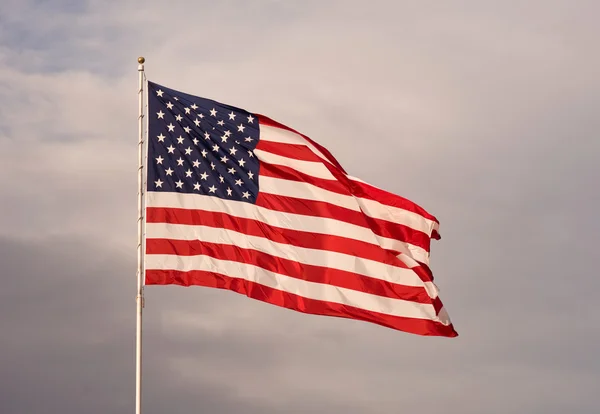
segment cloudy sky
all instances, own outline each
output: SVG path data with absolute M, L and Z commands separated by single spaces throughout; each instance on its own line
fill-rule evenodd
M 416 201 L 441 220 L 442 240 L 433 243 L 432 266 L 444 302 L 460 336 L 454 339 L 415 336 L 360 322 L 298 314 L 228 292 L 199 288 L 147 287 L 144 326 L 144 413 L 391 413 L 600 413 L 600 318 L 597 249 L 600 242 L 600 139 L 600 58 L 598 50 L 600 3 L 593 1 L 427 1 L 231 0 L 215 1 L 3 0 L 0 5 L 0 254 L 0 410 L 3 414 L 40 413 L 133 413 L 134 402 L 137 121 L 137 56 L 144 55 L 149 80 L 267 115 L 306 134 L 330 149 L 349 173 Z

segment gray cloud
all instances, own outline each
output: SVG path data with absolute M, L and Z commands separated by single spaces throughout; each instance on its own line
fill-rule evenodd
M 600 316 L 595 294 L 600 289 L 594 260 L 600 232 L 598 178 L 600 145 L 596 139 L 600 60 L 596 51 L 598 5 L 591 1 L 459 1 L 444 3 L 307 1 L 189 2 L 128 1 L 42 2 L 9 0 L 0 6 L 0 160 L 4 177 L 0 181 L 0 333 L 0 411 L 8 413 L 55 412 L 127 412 L 133 410 L 136 141 L 136 56 L 144 53 L 150 80 L 260 112 L 298 129 L 328 147 L 352 174 L 418 202 L 441 220 L 442 240 L 433 245 L 432 266 L 445 304 L 461 336 L 452 340 L 412 336 L 354 321 L 304 315 L 263 304 L 229 292 L 196 288 L 148 287 L 145 314 L 145 412 L 314 412 L 372 413 L 398 411 L 482 413 L 588 413 L 598 411 Z

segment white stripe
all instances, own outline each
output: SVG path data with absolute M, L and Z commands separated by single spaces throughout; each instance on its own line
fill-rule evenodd
M 265 286 L 311 299 L 332 302 L 364 309 L 368 311 L 381 313 L 394 316 L 437 320 L 435 309 L 431 304 L 424 304 L 398 299 L 387 298 L 336 286 L 306 281 L 272 272 L 256 266 L 233 261 L 221 260 L 205 256 L 146 255 L 146 269 L 188 271 L 195 270 L 213 272 L 240 279 L 244 279 Z
M 365 213 L 375 218 L 379 218 L 396 223 L 402 224 L 430 235 L 433 229 L 438 230 L 439 224 L 435 221 L 427 218 L 417 213 L 400 208 L 387 205 L 374 200 L 363 198 L 357 198 Z M 352 176 L 346 175 L 350 180 L 365 184 L 382 191 L 386 191 L 381 188 Z
M 263 237 L 249 235 L 231 230 L 207 226 L 158 223 L 148 223 L 146 232 L 148 239 L 156 238 L 182 240 L 196 240 L 209 243 L 232 245 L 244 249 L 250 249 L 265 253 L 276 257 L 295 261 L 300 263 L 350 272 L 394 283 L 409 286 L 424 287 L 423 283 L 416 273 L 410 269 L 391 266 L 380 262 L 347 254 L 326 250 L 306 248 L 283 243 L 275 242 Z
M 276 127 L 263 125 L 261 123 L 260 128 L 260 140 L 279 143 L 285 143 L 299 145 L 304 145 L 306 146 L 321 159 L 329 164 L 333 165 L 324 154 L 302 136 L 294 132 Z
M 313 184 L 282 179 L 266 176 L 259 176 L 259 188 L 262 193 L 284 196 L 315 201 L 325 202 L 352 210 L 357 211 L 361 211 L 353 196 L 348 196 L 327 190 L 321 188 Z
M 423 249 L 397 240 L 376 235 L 370 229 L 338 220 L 276 211 L 244 202 L 222 200 L 216 197 L 204 195 L 147 191 L 147 207 L 154 207 L 196 209 L 224 213 L 237 217 L 250 219 L 266 223 L 276 227 L 321 234 L 345 237 L 369 243 L 387 249 L 399 251 L 423 263 L 428 263 L 429 259 L 427 252 Z
M 347 174 L 346 176 L 352 181 L 356 181 L 357 182 L 366 184 L 370 185 L 372 185 L 358 178 Z
M 355 198 L 361 209 L 365 214 L 371 217 L 407 226 L 415 230 L 420 231 L 430 236 L 437 223 L 424 217 L 417 213 L 399 208 L 386 205 L 370 199 L 356 197 Z
M 334 180 L 335 178 L 323 163 L 319 162 L 300 160 L 282 156 L 262 150 L 255 149 L 254 152 L 257 158 L 261 161 L 269 164 L 285 166 L 289 167 L 299 172 L 318 178 Z

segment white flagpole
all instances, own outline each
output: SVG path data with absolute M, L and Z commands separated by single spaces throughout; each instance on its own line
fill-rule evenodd
M 139 114 L 138 167 L 138 234 L 137 257 L 138 262 L 137 277 L 137 292 L 136 299 L 137 307 L 136 330 L 136 414 L 141 414 L 142 410 L 141 403 L 142 369 L 142 310 L 144 306 L 143 286 L 144 270 L 143 255 L 144 207 L 143 203 L 144 199 L 144 178 L 143 163 L 144 151 L 143 147 L 144 141 L 143 121 L 144 117 L 144 69 L 145 57 L 138 57 L 139 91 L 138 90 L 139 103 Z

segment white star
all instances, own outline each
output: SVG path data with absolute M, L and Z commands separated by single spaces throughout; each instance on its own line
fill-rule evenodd
M 205 159 L 207 156 L 207 152 L 204 148 L 201 152 L 202 155 Z
M 175 127 L 171 122 L 167 127 L 169 131 L 169 132 L 173 132 Z
M 167 146 L 168 153 L 174 153 L 175 148 L 171 145 L 168 148 Z
M 194 186 L 194 190 L 200 190 L 200 183 L 195 183 Z
M 199 107 L 194 103 L 191 105 L 191 107 L 194 111 L 195 110 Z
M 255 174 L 251 171 L 249 171 L 248 174 L 249 179 L 253 179 L 254 175 Z
M 220 126 L 223 126 L 224 125 L 224 121 L 222 120 L 220 120 L 216 123 Z
M 224 135 L 221 137 L 222 141 L 222 142 L 226 142 L 228 138 L 228 136 L 226 135 Z
M 254 157 L 254 155 L 252 151 L 250 150 L 248 151 L 249 157 L 253 158 L 251 157 Z
M 228 130 L 224 132 L 225 136 L 229 137 L 231 135 L 231 131 Z
M 242 193 L 243 198 L 248 198 L 250 197 L 250 193 L 246 191 L 247 192 L 243 192 L 243 195 Z
M 179 181 L 175 182 L 177 188 L 183 188 L 183 183 L 180 179 Z
M 210 138 L 210 134 L 207 132 L 204 133 L 205 140 L 209 140 Z
M 238 126 L 238 131 L 241 132 L 243 132 L 245 128 L 245 126 L 241 124 Z
M 163 182 L 159 179 L 155 181 L 156 188 L 157 187 L 162 187 Z
M 161 90 L 159 90 L 156 92 L 157 96 L 162 97 L 164 92 Z
M 171 176 L 174 171 L 175 170 L 173 170 L 169 167 L 166 171 L 165 169 L 165 173 L 169 176 Z
M 193 172 L 192 171 L 191 169 L 188 169 L 185 173 L 187 177 L 191 177 Z
M 239 186 L 241 186 L 243 182 L 242 179 L 239 179 L 235 181 L 235 184 Z
M 246 162 L 243 158 L 238 161 L 240 166 L 243 167 L 244 167 L 244 166 Z
M 187 126 L 183 128 L 185 132 L 189 134 L 191 130 L 191 128 Z
M 220 174 L 219 179 L 219 181 L 222 183 L 224 183 L 224 176 L 223 178 Z
M 195 138 L 192 140 L 194 144 L 195 145 L 197 146 L 199 142 L 200 141 L 196 138 Z
M 166 105 L 170 111 L 173 107 L 173 104 L 170 102 L 169 101 Z
M 179 123 L 182 119 L 182 117 L 179 113 L 176 117 L 176 119 Z
M 177 101 L 180 100 L 176 97 L 172 98 Z
M 185 150 L 185 154 L 188 155 L 189 155 L 193 152 L 192 151 L 191 147 L 189 147 Z
M 177 138 L 178 144 L 182 144 L 184 141 L 184 139 L 181 135 Z
M 210 112 L 211 116 L 216 117 L 217 112 L 215 108 L 211 109 Z
M 229 119 L 232 120 L 234 120 L 236 116 L 236 114 L 232 111 L 229 115 Z
M 230 174 L 234 174 L 236 172 L 235 168 L 231 167 L 233 168 L 229 168 L 228 171 Z
M 209 175 L 205 172 L 203 172 L 200 176 L 202 180 L 207 180 L 208 176 Z
M 191 111 L 190 108 L 186 107 L 185 109 L 184 107 L 184 110 L 186 114 L 190 114 Z
M 180 157 L 181 158 L 177 159 L 177 163 L 179 166 L 183 166 L 184 162 L 184 160 Z
M 159 155 L 156 159 L 157 164 L 162 164 L 162 163 L 164 159 L 163 160 L 162 156 Z
M 227 195 L 230 196 L 232 196 L 232 192 L 231 188 L 228 187 L 226 191 L 227 191 Z
M 253 123 L 254 118 L 250 115 L 246 118 L 248 119 L 248 123 Z
M 214 152 L 218 152 L 219 148 L 219 147 L 216 143 L 212 148 L 212 149 Z
M 234 147 L 232 147 L 229 151 L 231 155 L 235 155 L 235 154 L 237 151 L 238 150 Z
M 220 158 L 221 162 L 226 163 L 229 159 L 225 156 L 224 156 Z
M 164 115 L 166 114 L 161 111 L 163 110 L 159 110 L 159 112 L 157 112 L 158 119 L 164 119 Z
M 217 189 L 214 185 L 210 187 L 209 188 L 209 192 L 214 193 L 215 193 Z
M 203 119 L 204 118 L 204 114 L 201 113 L 197 116 L 199 116 L 199 118 Z
M 193 166 L 194 168 L 198 168 L 200 164 L 200 161 L 199 160 L 195 160 L 194 162 L 193 160 Z
M 254 139 L 250 137 L 246 137 L 245 140 L 245 142 L 252 142 L 253 140 Z
M 200 125 L 200 120 L 197 119 L 193 121 L 196 126 L 199 127 Z
M 212 170 L 215 170 L 216 167 L 214 163 L 212 161 L 210 165 Z
M 166 137 L 167 136 L 164 136 L 161 132 L 161 134 L 157 136 L 159 142 L 164 142 L 164 141 Z

